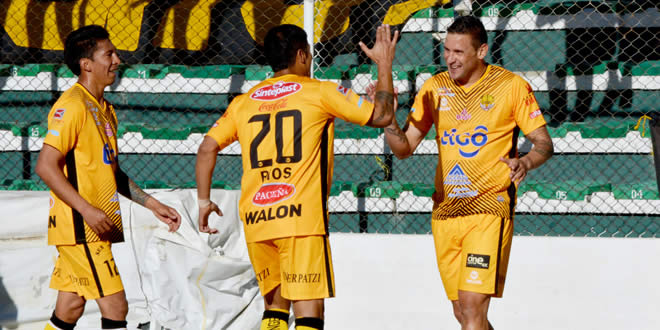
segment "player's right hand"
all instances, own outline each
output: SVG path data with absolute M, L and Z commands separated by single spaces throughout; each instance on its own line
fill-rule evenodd
M 85 221 L 92 230 L 100 237 L 107 233 L 111 231 L 114 225 L 105 212 L 97 208 L 92 206 L 82 214 Z
M 218 230 L 216 228 L 212 228 L 208 226 L 208 218 L 211 213 L 214 212 L 220 216 L 224 215 L 219 208 L 215 203 L 211 201 L 210 204 L 199 208 L 199 219 L 198 217 L 199 231 L 202 232 L 212 234 L 218 233 Z
M 371 59 L 378 65 L 391 65 L 394 59 L 397 41 L 399 34 L 399 30 L 396 31 L 392 37 L 389 25 L 383 24 L 377 28 L 376 37 L 376 42 L 370 50 L 362 41 L 358 42 L 360 47 L 370 59 Z
M 373 103 L 375 101 L 376 89 L 377 81 L 372 81 L 366 88 L 365 90 L 368 100 Z M 393 112 L 394 110 L 395 112 L 398 108 L 398 88 L 395 86 L 393 90 L 394 92 Z

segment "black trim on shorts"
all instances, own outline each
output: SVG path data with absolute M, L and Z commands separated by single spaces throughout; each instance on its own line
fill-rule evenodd
M 284 312 L 272 310 L 265 310 L 263 314 L 262 320 L 270 319 L 271 318 L 278 319 L 285 322 L 288 322 L 289 316 L 289 314 Z
M 65 160 L 67 168 L 67 179 L 76 191 L 79 191 L 77 176 L 77 171 L 76 167 L 75 154 L 74 150 L 70 150 L 65 156 Z M 78 244 L 86 242 L 86 238 L 84 220 L 82 216 L 76 209 L 72 208 L 72 214 L 75 240 Z
M 324 320 L 320 319 L 321 318 L 309 317 L 302 317 L 296 319 L 295 322 L 296 327 L 299 326 L 304 326 L 309 327 L 315 329 L 322 330 L 324 327 Z
M 87 243 L 83 243 L 84 249 L 93 275 L 100 297 L 104 297 L 104 295 L 96 268 L 90 251 Z
M 324 223 L 325 233 L 327 235 L 329 234 L 328 225 L 328 214 L 327 205 L 329 192 L 328 183 L 328 173 L 329 149 L 328 151 L 329 143 L 329 129 L 331 121 L 329 119 L 325 124 L 321 138 L 321 143 L 320 147 L 321 155 L 320 163 L 321 191 L 321 196 L 323 219 Z
M 501 257 L 503 241 L 503 232 L 504 228 L 505 220 L 504 218 L 500 218 L 500 228 L 498 242 L 497 256 L 496 267 L 494 291 L 494 295 L 498 295 L 498 290 L 499 282 Z
M 333 285 L 331 272 L 330 267 L 330 258 L 329 254 L 328 237 L 326 234 L 323 238 L 324 250 L 325 262 L 326 274 L 328 285 L 328 291 L 329 297 L 334 297 L 334 289 Z

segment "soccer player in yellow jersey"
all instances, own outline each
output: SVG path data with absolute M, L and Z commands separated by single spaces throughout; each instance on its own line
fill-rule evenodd
M 436 170 L 432 228 L 439 270 L 448 298 L 452 301 L 454 314 L 464 329 L 491 329 L 487 316 L 490 298 L 502 295 L 513 231 L 513 220 L 517 186 L 530 170 L 537 168 L 553 155 L 553 145 L 546 128 L 546 124 L 529 84 L 520 77 L 500 67 L 487 64 L 484 60 L 488 50 L 487 35 L 483 25 L 476 17 L 458 17 L 448 29 L 444 49 L 444 58 L 449 70 L 434 76 L 424 83 L 417 95 L 403 131 L 398 126 L 395 119 L 385 130 L 385 137 L 394 154 L 401 159 L 411 156 L 428 131 L 435 125 L 438 154 L 438 162 Z M 518 159 L 516 142 L 520 129 L 533 144 L 531 152 Z
M 218 152 L 236 140 L 241 144 L 243 171 L 239 212 L 243 222 L 249 255 L 266 305 L 260 329 L 288 329 L 289 310 L 292 304 L 296 320 L 296 329 L 323 329 L 324 298 L 334 297 L 334 278 L 328 236 L 328 218 L 327 201 L 332 180 L 334 119 L 338 118 L 361 125 L 384 128 L 393 119 L 393 89 L 391 72 L 398 32 L 392 37 L 389 26 L 379 26 L 376 41 L 371 49 L 360 43 L 361 48 L 377 65 L 379 78 L 373 103 L 343 87 L 331 82 L 324 82 L 310 78 L 312 59 L 305 31 L 295 25 L 281 25 L 268 31 L 264 44 L 265 54 L 274 72 L 274 76 L 258 84 L 247 93 L 234 99 L 224 114 L 209 131 L 199 148 L 196 167 L 199 205 L 199 229 L 203 232 L 213 233 L 218 231 L 208 226 L 208 217 L 212 211 L 221 214 L 217 205 L 209 200 L 212 174 Z
M 118 193 L 151 210 L 158 219 L 168 225 L 171 232 L 177 230 L 181 221 L 177 211 L 163 204 L 140 189 L 119 167 L 117 140 L 117 119 L 113 106 L 103 98 L 104 89 L 115 81 L 116 73 L 120 60 L 106 30 L 100 26 L 90 25 L 72 32 L 66 39 L 64 54 L 66 65 L 79 77 L 76 84 L 62 94 L 52 108 L 48 116 L 48 132 L 38 159 L 36 172 L 51 189 L 48 223 L 48 244 L 56 246 L 59 253 L 51 279 L 50 287 L 59 291 L 54 312 L 45 329 L 73 329 L 83 312 L 87 300 L 96 300 L 102 315 L 101 324 L 102 329 L 125 329 L 128 306 L 120 276 L 111 251 L 111 244 L 124 241 Z

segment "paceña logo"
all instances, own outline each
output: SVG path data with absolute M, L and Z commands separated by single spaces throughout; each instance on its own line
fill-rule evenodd
M 284 82 L 280 81 L 272 85 L 268 85 L 260 88 L 253 92 L 250 96 L 251 99 L 262 101 L 270 101 L 279 99 L 296 93 L 302 89 L 302 85 L 298 83 L 294 82 Z
M 295 186 L 290 184 L 282 183 L 269 183 L 263 185 L 255 194 L 252 199 L 253 204 L 259 206 L 266 206 L 275 204 L 288 199 L 295 194 Z

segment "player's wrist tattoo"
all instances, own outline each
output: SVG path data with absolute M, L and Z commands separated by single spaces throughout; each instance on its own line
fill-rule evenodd
M 379 120 L 383 118 L 386 114 L 389 114 L 393 112 L 393 108 L 394 106 L 393 104 L 394 96 L 392 93 L 385 91 L 376 91 L 375 97 L 375 101 L 382 104 L 383 108 L 383 110 L 379 118 L 378 117 Z
M 399 141 L 405 143 L 407 140 L 404 132 L 397 126 L 393 127 L 386 127 L 385 130 L 386 133 L 393 135 L 399 139 Z

